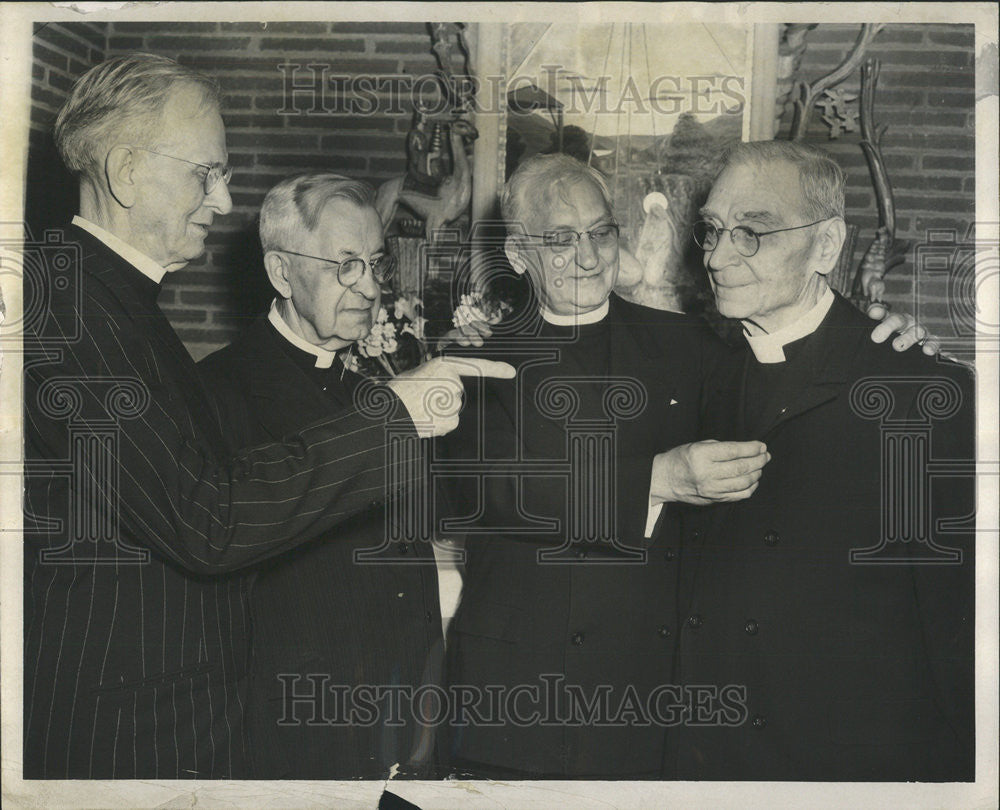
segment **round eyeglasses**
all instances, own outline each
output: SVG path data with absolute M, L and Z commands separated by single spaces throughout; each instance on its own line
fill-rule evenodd
M 208 196 L 217 187 L 220 181 L 228 185 L 231 179 L 233 170 L 229 165 L 213 165 L 200 163 L 142 147 L 135 146 L 131 147 L 145 152 L 203 168 L 207 171 L 202 178 L 204 193 Z
M 284 249 L 275 249 L 281 252 L 325 262 L 337 266 L 338 282 L 345 287 L 350 287 L 358 283 L 363 276 L 366 268 L 370 269 L 376 283 L 380 285 L 391 279 L 395 269 L 396 263 L 395 257 L 390 254 L 386 254 L 376 257 L 369 262 L 360 257 L 354 257 L 340 261 Z
M 825 220 L 821 219 L 807 224 L 763 232 L 757 232 L 746 226 L 737 226 L 731 229 L 720 228 L 710 221 L 701 220 L 695 223 L 692 228 L 692 237 L 696 244 L 706 252 L 713 251 L 717 246 L 722 232 L 728 232 L 735 249 L 741 255 L 747 258 L 753 257 L 759 250 L 761 237 L 782 232 L 798 230 L 810 227 Z
M 618 223 L 606 223 L 598 226 L 588 231 L 580 232 L 569 230 L 557 230 L 547 231 L 544 235 L 530 234 L 524 234 L 529 237 L 539 239 L 548 247 L 558 249 L 566 249 L 577 245 L 585 235 L 594 247 L 605 247 L 617 242 L 620 230 Z

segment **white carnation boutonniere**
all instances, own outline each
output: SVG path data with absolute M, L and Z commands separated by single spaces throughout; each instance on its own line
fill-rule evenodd
M 511 305 L 503 301 L 489 300 L 482 292 L 474 291 L 460 297 L 459 306 L 455 309 L 452 320 L 455 327 L 460 328 L 475 322 L 484 322 L 491 325 L 497 325 L 512 309 Z

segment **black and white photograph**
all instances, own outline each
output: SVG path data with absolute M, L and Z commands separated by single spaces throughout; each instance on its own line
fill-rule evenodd
M 0 6 L 0 186 L 0 543 L 2 803 L 11 808 L 550 808 L 997 807 L 1000 261 L 997 7 L 987 3 L 77 3 Z

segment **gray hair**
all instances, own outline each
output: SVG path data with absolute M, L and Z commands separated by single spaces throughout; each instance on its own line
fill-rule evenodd
M 524 223 L 528 215 L 534 212 L 535 206 L 561 191 L 561 186 L 568 182 L 572 184 L 585 180 L 595 183 L 609 210 L 612 210 L 611 195 L 603 175 L 595 169 L 570 156 L 560 153 L 535 155 L 519 165 L 507 182 L 501 195 L 501 214 L 509 229 L 516 223 Z
M 314 172 L 287 178 L 276 185 L 265 195 L 260 214 L 260 236 L 262 247 L 265 252 L 286 247 L 304 229 L 312 233 L 316 228 L 320 216 L 326 204 L 335 199 L 345 199 L 360 207 L 374 207 L 375 191 L 368 183 L 332 173 Z
M 731 148 L 724 157 L 721 172 L 730 166 L 751 164 L 762 169 L 769 163 L 783 161 L 798 168 L 801 188 L 808 207 L 804 214 L 809 219 L 845 218 L 845 174 L 829 154 L 818 148 L 795 142 L 781 140 L 740 143 Z
M 57 116 L 54 132 L 56 146 L 67 168 L 75 174 L 85 173 L 97 177 L 101 172 L 106 151 L 119 142 L 127 141 L 138 145 L 149 142 L 154 136 L 164 107 L 173 91 L 181 84 L 193 85 L 202 90 L 204 104 L 219 105 L 220 89 L 215 80 L 164 56 L 137 53 L 112 58 L 91 69 L 76 82 L 69 97 Z

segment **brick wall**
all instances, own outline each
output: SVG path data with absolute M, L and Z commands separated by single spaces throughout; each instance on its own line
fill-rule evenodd
M 75 181 L 65 168 L 55 149 L 52 137 L 52 128 L 57 112 L 66 99 L 74 81 L 91 67 L 103 61 L 106 45 L 105 25 L 96 23 L 50 23 L 36 25 L 33 40 L 31 111 L 29 138 L 28 180 L 25 198 L 25 219 L 36 237 L 46 228 L 62 226 L 77 211 L 78 199 Z
M 248 313 L 258 312 L 270 297 L 256 237 L 256 215 L 265 192 L 280 178 L 299 170 L 318 168 L 339 171 L 377 183 L 405 169 L 405 138 L 414 108 L 406 77 L 426 76 L 436 68 L 424 23 L 307 22 L 107 23 L 50 23 L 36 30 L 27 219 L 35 231 L 65 223 L 76 207 L 75 184 L 63 169 L 51 143 L 51 124 L 74 79 L 106 56 L 138 50 L 167 55 L 217 76 L 225 92 L 224 111 L 234 175 L 231 185 L 234 213 L 216 221 L 205 256 L 166 280 L 161 305 L 194 355 L 199 356 L 231 339 Z M 952 228 L 963 238 L 973 219 L 973 27 L 945 25 L 890 25 L 877 36 L 869 53 L 882 59 L 882 74 L 876 99 L 876 118 L 890 126 L 882 146 L 896 195 L 899 237 L 922 242 L 931 228 Z M 857 132 L 829 142 L 826 127 L 815 115 L 807 138 L 828 147 L 850 174 L 849 219 L 861 228 L 856 262 L 874 234 L 876 207 Z M 810 80 L 824 74 L 841 60 L 856 37 L 857 25 L 821 25 L 810 33 L 800 75 Z M 947 277 L 920 278 L 920 316 L 941 334 L 951 334 L 947 300 Z M 887 278 L 890 301 L 913 312 L 914 252 L 911 247 L 910 260 Z M 369 77 L 368 86 L 347 88 L 342 77 Z M 313 86 L 285 99 L 282 93 L 288 83 Z M 347 108 L 352 101 L 363 108 L 377 107 L 371 115 Z M 841 86 L 856 91 L 856 74 Z M 299 70 L 279 69 L 281 63 L 297 63 Z
M 875 123 L 889 125 L 882 142 L 882 151 L 893 189 L 897 216 L 897 238 L 911 240 L 906 262 L 886 276 L 888 301 L 918 315 L 935 333 L 945 336 L 956 334 L 949 315 L 948 273 L 917 273 L 917 245 L 926 244 L 934 229 L 953 232 L 963 241 L 974 221 L 974 29 L 973 25 L 888 24 L 873 40 L 866 54 L 881 60 L 881 71 L 875 98 Z M 843 133 L 833 141 L 818 109 L 814 114 L 805 140 L 830 150 L 848 174 L 847 219 L 861 228 L 854 258 L 856 266 L 873 238 L 878 219 L 875 196 L 857 132 Z M 846 56 L 857 37 L 860 25 L 821 24 L 807 35 L 808 47 L 800 67 L 800 78 L 810 82 L 828 73 Z M 860 91 L 859 69 L 838 87 L 853 93 Z M 779 137 L 787 137 L 792 118 L 790 106 L 785 112 Z M 919 295 L 919 304 L 914 301 L 915 285 Z
M 165 280 L 159 303 L 192 353 L 199 357 L 229 341 L 249 315 L 262 310 L 272 296 L 261 266 L 256 217 L 265 192 L 281 178 L 298 171 L 321 169 L 341 172 L 376 184 L 406 169 L 405 142 L 413 111 L 410 89 L 415 84 L 421 97 L 432 98 L 430 82 L 422 86 L 416 78 L 431 74 L 437 67 L 424 23 L 338 22 L 147 23 L 61 24 L 57 35 L 68 43 L 93 37 L 92 54 L 83 49 L 69 69 L 74 77 L 104 57 L 140 50 L 169 56 L 218 78 L 224 93 L 223 114 L 234 175 L 230 187 L 235 210 L 227 217 L 217 219 L 207 241 L 206 255 Z M 50 46 L 39 38 L 35 58 L 37 75 L 32 127 L 47 131 L 69 85 L 42 65 Z M 38 205 L 29 221 L 55 225 L 66 220 L 52 217 Z M 287 100 L 282 92 L 291 84 L 304 87 Z M 369 77 L 364 86 L 348 86 L 348 80 Z M 296 63 L 299 69 L 278 69 L 281 63 Z M 459 54 L 455 54 L 455 68 L 460 69 Z

